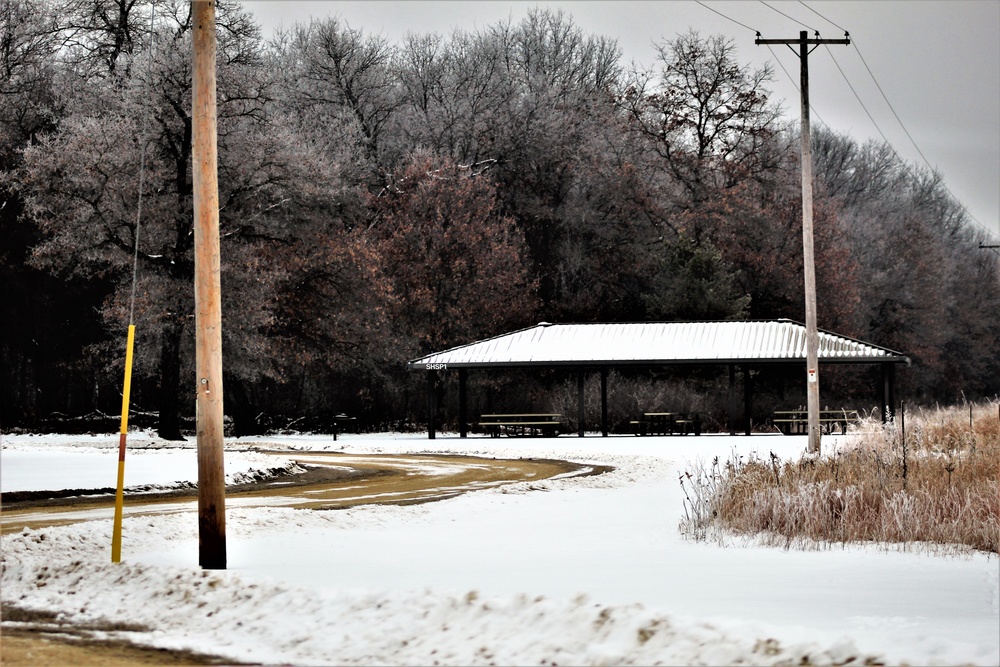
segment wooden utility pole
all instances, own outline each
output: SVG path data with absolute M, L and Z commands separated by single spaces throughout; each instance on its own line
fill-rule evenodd
M 820 39 L 817 32 L 815 38 L 809 39 L 806 31 L 801 31 L 798 39 L 760 39 L 759 32 L 755 44 L 759 45 L 778 44 L 799 44 L 801 107 L 801 164 L 805 303 L 806 329 L 808 436 L 808 452 L 820 453 L 819 390 L 818 363 L 818 333 L 816 312 L 815 267 L 813 237 L 812 163 L 811 155 L 810 108 L 808 86 L 808 54 L 819 44 L 850 44 L 849 35 L 845 32 L 845 38 L 840 40 Z
M 216 97 L 216 30 L 214 1 L 196 0 L 192 2 L 193 38 L 192 157 L 194 228 L 196 336 L 196 416 L 198 467 L 199 563 L 204 569 L 226 569 L 226 562 L 222 355 L 219 214 L 218 209 Z

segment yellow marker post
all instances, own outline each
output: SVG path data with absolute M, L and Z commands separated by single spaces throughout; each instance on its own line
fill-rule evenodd
M 121 552 L 125 457 L 128 422 L 130 389 L 135 325 L 130 324 L 128 330 L 122 402 L 116 497 L 112 545 L 112 562 L 116 563 L 121 561 Z

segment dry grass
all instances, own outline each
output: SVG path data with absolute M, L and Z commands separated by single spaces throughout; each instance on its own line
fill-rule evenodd
M 761 535 L 770 543 L 814 542 L 825 543 L 866 542 L 961 546 L 997 554 L 1000 545 L 1000 403 L 973 405 L 970 427 L 970 406 L 922 411 L 905 415 L 905 432 L 901 422 L 884 426 L 873 418 L 861 424 L 857 433 L 833 453 L 786 462 L 771 454 L 768 459 L 738 457 L 722 464 L 717 460 L 687 473 L 680 479 L 687 495 L 682 530 L 700 540 L 716 529 L 744 535 Z

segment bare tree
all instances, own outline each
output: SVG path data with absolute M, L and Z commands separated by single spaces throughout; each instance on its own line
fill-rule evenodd
M 289 57 L 285 60 L 293 69 L 287 73 L 291 81 L 289 97 L 291 103 L 330 115 L 349 114 L 365 139 L 366 154 L 378 163 L 383 134 L 403 101 L 402 91 L 394 72 L 394 50 L 384 38 L 366 36 L 359 30 L 352 29 L 340 19 L 331 18 L 294 27 L 286 45 Z
M 86 106 L 63 121 L 60 131 L 26 150 L 18 185 L 27 205 L 26 212 L 46 234 L 34 251 L 33 263 L 61 275 L 109 276 L 119 287 L 102 309 L 110 325 L 127 320 L 132 256 L 137 237 L 135 207 L 139 195 L 140 123 L 148 96 L 152 131 L 146 154 L 146 184 L 138 256 L 141 266 L 136 311 L 140 321 L 139 368 L 159 374 L 160 433 L 164 437 L 178 437 L 179 386 L 181 369 L 189 364 L 193 282 L 189 21 L 184 11 L 164 12 L 152 71 L 127 77 L 110 92 L 102 92 L 105 108 L 96 111 Z M 227 38 L 220 40 L 219 99 L 220 223 L 224 246 L 223 277 L 225 284 L 227 371 L 235 379 L 249 380 L 276 372 L 264 334 L 274 323 L 277 300 L 275 290 L 284 265 L 261 262 L 263 257 L 284 258 L 267 248 L 293 243 L 295 222 L 304 220 L 296 210 L 319 205 L 319 191 L 338 181 L 336 170 L 321 154 L 308 151 L 300 137 L 275 123 L 279 118 L 268 113 L 268 88 L 256 26 L 240 17 L 246 11 L 234 4 L 219 8 Z
M 16 162 L 15 151 L 32 139 L 41 131 L 52 128 L 59 113 L 55 80 L 57 76 L 55 61 L 62 44 L 57 24 L 53 16 L 45 11 L 44 3 L 33 0 L 7 0 L 0 7 L 0 169 L 8 168 Z
M 115 76 L 123 57 L 132 54 L 148 36 L 150 3 L 137 0 L 59 0 L 54 8 L 53 16 L 57 16 L 65 41 L 64 59 L 84 76 Z
M 772 140 L 778 130 L 779 109 L 770 102 L 770 93 L 766 86 L 773 78 L 769 65 L 756 70 L 738 63 L 732 41 L 719 36 L 704 38 L 692 31 L 658 46 L 660 77 L 635 73 L 620 100 L 622 109 L 632 120 L 637 131 L 651 140 L 650 145 L 660 156 L 676 182 L 683 185 L 686 202 L 677 202 L 679 206 L 698 205 L 709 196 L 713 189 L 731 187 L 744 179 L 763 174 L 774 168 L 781 156 Z

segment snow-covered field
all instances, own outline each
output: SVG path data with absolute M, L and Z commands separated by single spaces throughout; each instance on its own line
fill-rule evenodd
M 371 506 L 335 511 L 234 507 L 227 509 L 228 571 L 204 572 L 197 567 L 197 520 L 194 513 L 125 516 L 123 563 L 110 564 L 110 519 L 3 536 L 2 598 L 27 608 L 61 612 L 67 620 L 128 623 L 148 630 L 121 633 L 135 641 L 164 648 L 184 648 L 246 661 L 302 665 L 359 664 L 804 664 L 886 663 L 995 665 L 1000 663 L 1000 562 L 983 554 L 949 555 L 874 546 L 837 547 L 800 551 L 758 546 L 735 538 L 725 544 L 688 542 L 676 529 L 683 510 L 678 474 L 689 461 L 758 451 L 792 458 L 805 448 L 804 436 L 506 439 L 348 434 L 335 443 L 327 436 L 240 439 L 233 447 L 371 453 L 449 452 L 501 457 L 549 457 L 617 466 L 607 475 L 513 484 L 435 503 L 405 507 Z M 114 487 L 117 437 L 3 436 L 1 490 Z M 125 484 L 137 488 L 195 481 L 194 442 L 168 450 L 149 435 L 130 435 Z M 234 449 L 225 456 L 229 476 L 275 466 L 273 458 Z

